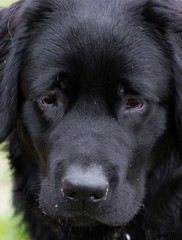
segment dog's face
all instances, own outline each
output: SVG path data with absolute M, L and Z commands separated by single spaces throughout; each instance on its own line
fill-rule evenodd
M 145 196 L 145 187 L 148 173 L 156 159 L 155 150 L 158 142 L 165 132 L 168 124 L 167 115 L 171 97 L 169 93 L 172 73 L 169 56 L 170 52 L 155 26 L 151 26 L 146 19 L 143 1 L 117 1 L 119 3 L 94 1 L 79 1 L 72 3 L 68 1 L 61 3 L 54 1 L 48 5 L 52 11 L 43 8 L 40 15 L 41 21 L 34 23 L 31 18 L 32 30 L 25 45 L 20 66 L 19 81 L 19 93 L 17 123 L 18 134 L 27 158 L 39 169 L 40 193 L 39 199 L 40 207 L 48 216 L 66 221 L 74 225 L 91 225 L 100 223 L 115 226 L 124 224 L 131 220 L 140 209 Z
M 166 127 L 166 93 L 168 89 L 168 77 L 166 73 L 166 58 L 154 39 L 149 38 L 148 26 L 143 24 L 138 15 L 132 16 L 130 6 L 124 6 L 128 14 L 123 14 L 122 5 L 117 9 L 105 10 L 96 5 L 90 5 L 85 2 L 70 8 L 63 14 L 61 10 L 57 10 L 56 16 L 62 16 L 55 19 L 55 15 L 47 21 L 46 25 L 26 51 L 21 77 L 21 91 L 24 97 L 20 114 L 20 127 L 25 127 L 27 134 L 23 137 L 23 142 L 30 138 L 33 151 L 37 153 L 36 160 L 41 166 L 42 177 L 41 181 L 40 204 L 41 208 L 49 215 L 86 224 L 94 221 L 112 225 L 118 225 L 128 222 L 136 213 L 140 209 L 144 195 L 145 182 L 147 171 L 153 160 L 151 154 L 158 138 L 164 131 Z M 105 193 L 96 201 L 99 196 L 97 188 L 104 188 Z M 120 22 L 113 15 L 121 14 Z M 81 186 L 69 186 L 78 181 Z M 89 187 L 88 196 L 83 193 Z M 88 180 L 91 186 L 84 186 Z M 92 194 L 96 198 L 91 201 Z M 60 20 L 64 24 L 59 24 Z

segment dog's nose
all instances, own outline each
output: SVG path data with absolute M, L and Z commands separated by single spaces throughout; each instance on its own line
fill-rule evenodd
M 95 166 L 89 168 L 85 170 L 77 167 L 75 167 L 69 170 L 68 173 L 63 180 L 61 186 L 61 191 L 64 197 L 68 200 L 70 204 L 72 204 L 77 208 L 82 208 L 82 210 L 87 210 L 84 208 L 90 208 L 93 203 L 97 203 L 101 201 L 106 199 L 108 192 L 108 181 L 101 168 Z

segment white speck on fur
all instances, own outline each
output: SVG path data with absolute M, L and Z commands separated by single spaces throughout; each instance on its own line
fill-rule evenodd
M 129 234 L 127 233 L 125 233 L 125 236 L 127 240 L 131 240 L 131 238 Z

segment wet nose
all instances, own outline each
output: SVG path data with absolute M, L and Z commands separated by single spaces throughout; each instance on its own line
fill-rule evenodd
M 87 169 L 86 170 L 76 167 L 70 169 L 67 174 L 62 181 L 61 186 L 61 190 L 62 194 L 67 200 L 71 204 L 77 208 L 81 209 L 86 210 L 85 208 L 95 207 L 94 206 L 95 203 L 98 203 L 103 200 L 106 200 L 109 188 L 107 179 L 102 169 L 102 168 L 94 166 Z

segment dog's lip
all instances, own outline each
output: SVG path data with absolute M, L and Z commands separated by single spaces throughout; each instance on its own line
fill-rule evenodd
M 79 226 L 79 227 L 84 226 L 95 226 L 101 224 L 103 224 L 97 221 L 98 220 L 93 219 L 88 216 L 83 214 L 82 216 L 73 217 L 67 218 L 59 218 L 58 220 L 60 224 L 62 224 L 66 223 L 72 225 L 76 227 Z
M 75 215 L 75 213 L 62 216 L 58 214 L 57 216 L 53 215 L 42 210 L 42 212 L 45 216 L 46 215 L 55 220 L 61 224 L 67 223 L 71 225 L 78 226 L 92 226 L 100 224 L 102 224 L 102 222 L 91 216 L 85 211 L 77 212 Z
M 72 214 L 70 213 L 63 215 L 59 213 L 58 212 L 57 216 L 47 213 L 43 210 L 42 209 L 43 214 L 48 216 L 53 219 L 60 224 L 64 225 L 65 224 L 69 224 L 76 227 L 93 226 L 102 225 L 106 225 L 110 227 L 122 227 L 126 226 L 129 222 L 131 220 L 127 220 L 119 222 L 114 220 L 112 221 L 108 221 L 108 219 L 102 218 L 102 217 L 98 215 L 94 215 L 86 211 L 72 212 Z M 55 206 L 58 207 L 57 203 Z
M 94 218 L 85 213 L 79 214 L 79 215 L 71 217 L 67 217 L 59 218 L 58 221 L 61 224 L 67 223 L 76 227 L 77 226 L 92 226 L 101 225 L 103 224 L 111 227 L 123 227 L 127 225 L 128 223 L 129 222 L 117 223 L 113 223 L 105 221 L 100 219 Z

